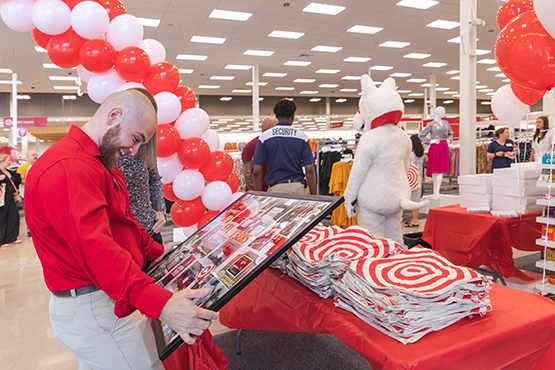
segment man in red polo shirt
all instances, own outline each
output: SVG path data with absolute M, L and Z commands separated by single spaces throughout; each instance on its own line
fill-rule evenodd
M 209 289 L 180 291 L 174 294 L 155 284 L 153 279 L 141 271 L 147 260 L 159 259 L 176 243 L 168 243 L 165 247 L 155 242 L 137 222 L 132 215 L 124 179 L 114 163 L 125 154 L 134 155 L 140 146 L 150 140 L 157 128 L 156 103 L 145 89 L 133 89 L 113 94 L 106 98 L 93 117 L 81 128 L 71 126 L 68 136 L 55 144 L 36 161 L 26 180 L 26 217 L 36 250 L 42 264 L 46 285 L 52 293 L 49 307 L 51 323 L 59 342 L 78 358 L 79 369 L 164 369 L 158 358 L 153 334 L 148 321 L 140 312 L 164 322 L 179 333 L 188 344 L 194 343 L 193 335 L 201 335 L 219 314 L 197 307 L 190 299 L 209 295 Z
M 252 162 L 257 143 L 258 143 L 258 135 L 248 143 L 245 147 L 242 152 L 243 170 L 244 178 L 245 176 L 246 187 L 245 191 L 251 190 L 255 190 L 254 178 L 253 171 L 253 166 Z M 275 117 L 267 117 L 262 120 L 261 125 L 262 133 L 275 126 L 278 122 Z M 263 167 L 263 181 L 262 190 L 267 192 L 268 186 L 266 183 L 266 178 L 268 170 L 267 163 Z

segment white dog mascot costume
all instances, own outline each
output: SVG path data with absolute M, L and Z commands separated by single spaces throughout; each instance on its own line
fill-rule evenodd
M 426 206 L 428 201 L 416 203 L 410 200 L 411 191 L 408 182 L 407 175 L 412 147 L 408 134 L 396 126 L 405 110 L 401 97 L 395 90 L 396 84 L 394 78 L 387 78 L 378 89 L 368 74 L 361 77 L 362 95 L 359 102 L 359 112 L 355 118 L 355 127 L 364 131 L 360 139 L 350 176 L 344 195 L 348 218 L 358 213 L 358 224 L 366 229 L 376 238 L 390 238 L 403 245 L 402 222 L 402 209 L 412 210 Z

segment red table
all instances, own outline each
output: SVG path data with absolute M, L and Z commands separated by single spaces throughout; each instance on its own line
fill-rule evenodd
M 541 226 L 536 221 L 536 217 L 541 215 L 541 212 L 523 214 L 518 218 L 505 218 L 495 217 L 488 213 L 469 213 L 458 205 L 452 205 L 438 208 L 430 209 L 426 221 L 423 238 L 428 243 L 451 262 L 457 265 L 477 268 L 484 265 L 496 272 L 500 273 L 505 277 L 515 276 L 524 279 L 529 279 L 523 272 L 514 267 L 514 263 L 511 246 L 517 249 L 525 251 L 532 251 L 543 250 L 543 247 L 536 245 L 535 240 L 541 237 Z
M 463 320 L 440 331 L 428 334 L 416 343 L 405 345 L 381 333 L 352 314 L 334 306 L 331 299 L 323 300 L 299 283 L 275 270 L 269 269 L 264 272 L 226 305 L 221 311 L 220 322 L 230 328 L 323 334 L 332 334 L 366 358 L 374 370 L 461 369 L 485 370 L 504 369 L 553 369 L 555 361 L 555 303 L 546 298 L 494 284 L 490 294 L 493 311 L 484 317 Z

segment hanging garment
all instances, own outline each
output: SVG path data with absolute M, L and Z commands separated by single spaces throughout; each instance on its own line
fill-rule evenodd
M 319 179 L 320 195 L 331 195 L 330 193 L 329 184 L 331 176 L 333 164 L 341 160 L 341 153 L 337 151 L 331 151 L 327 152 L 320 152 L 319 175 Z
M 338 196 L 343 196 L 348 182 L 353 163 L 352 161 L 346 162 L 339 161 L 333 164 L 332 171 L 329 182 L 329 187 L 331 195 Z M 347 217 L 346 207 L 340 206 L 332 214 L 331 225 L 334 226 L 334 225 L 346 228 L 352 225 L 358 225 L 358 220 L 357 216 L 350 218 Z

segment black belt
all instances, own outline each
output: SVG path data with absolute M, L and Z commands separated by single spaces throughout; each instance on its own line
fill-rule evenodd
M 99 288 L 94 285 L 91 285 L 93 284 L 81 287 L 75 289 L 65 290 L 67 291 L 52 292 L 52 294 L 58 297 L 78 297 L 78 296 L 87 294 L 100 290 Z
M 280 181 L 270 185 L 270 187 L 280 184 L 293 183 L 302 183 L 304 179 L 295 179 L 293 180 L 286 180 Z

